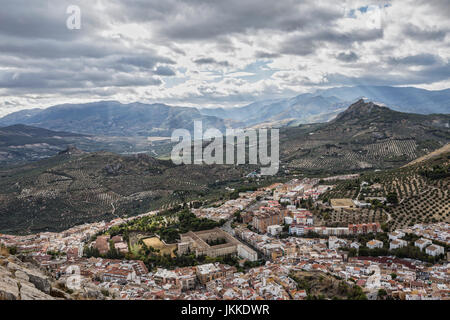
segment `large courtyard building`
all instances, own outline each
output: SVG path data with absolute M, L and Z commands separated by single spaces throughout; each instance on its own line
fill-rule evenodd
M 189 252 L 194 252 L 196 256 L 205 255 L 211 257 L 215 257 L 229 255 L 238 255 L 251 261 L 255 261 L 258 260 L 257 252 L 242 243 L 226 232 L 219 228 L 214 228 L 214 229 L 195 232 L 190 231 L 184 234 L 180 235 L 180 241 L 178 244 L 178 255 L 185 254 Z

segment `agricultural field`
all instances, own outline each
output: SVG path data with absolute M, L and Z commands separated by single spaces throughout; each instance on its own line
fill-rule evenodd
M 353 224 L 370 223 L 377 222 L 382 223 L 387 221 L 388 217 L 387 213 L 383 209 L 379 208 L 372 209 L 366 208 L 362 209 L 356 208 L 358 209 L 336 209 L 329 212 L 324 216 L 322 214 L 322 225 L 325 225 L 329 227 L 345 227 L 349 224 Z
M 64 230 L 78 224 L 112 219 L 119 216 L 130 216 L 158 209 L 167 209 L 186 202 L 220 196 L 228 182 L 238 181 L 246 171 L 244 167 L 213 166 L 176 166 L 170 161 L 157 160 L 145 155 L 122 156 L 106 152 L 74 154 L 63 154 L 27 165 L 0 169 L 0 232 L 14 233 L 19 231 L 23 233 Z
M 343 198 L 356 199 L 358 194 L 360 190 L 360 184 L 359 179 L 353 179 L 355 180 L 339 181 L 334 181 L 334 187 L 329 191 L 327 191 L 326 196 L 327 199 L 336 199 Z M 333 182 L 328 182 L 331 183 Z
M 383 210 L 387 216 L 387 221 L 391 229 L 402 227 L 422 222 L 450 222 L 450 176 L 449 171 L 450 153 L 442 153 L 431 159 L 427 159 L 417 163 L 397 169 L 385 171 L 362 174 L 359 179 L 352 182 L 339 182 L 334 189 L 324 194 L 322 198 L 346 197 L 351 196 L 360 200 L 367 200 L 373 197 L 386 197 L 390 203 L 386 206 L 379 206 L 377 210 Z M 342 220 L 342 214 L 338 215 L 332 219 Z M 363 181 L 369 184 L 359 187 L 357 186 Z

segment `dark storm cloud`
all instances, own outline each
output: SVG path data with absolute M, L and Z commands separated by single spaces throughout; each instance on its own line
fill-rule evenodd
M 118 64 L 124 64 L 131 65 L 137 67 L 143 68 L 150 69 L 154 68 L 157 63 L 160 62 L 168 64 L 176 64 L 173 60 L 156 56 L 157 55 L 146 54 L 142 54 L 144 55 L 137 55 L 133 56 L 133 55 L 123 57 L 118 60 Z
M 351 51 L 347 53 L 345 52 L 341 52 L 338 54 L 336 58 L 341 61 L 346 62 L 354 62 L 358 60 L 359 58 L 358 56 L 355 52 Z
M 100 58 L 116 54 L 127 54 L 127 50 L 117 41 L 113 41 L 105 39 L 96 39 L 93 41 L 88 39 L 84 40 L 75 40 L 70 42 L 60 41 L 53 39 L 35 39 L 33 38 L 26 40 L 19 38 L 15 38 L 0 36 L 0 53 L 6 53 L 27 58 L 28 57 L 53 59 L 58 58 L 78 58 L 82 57 L 95 58 Z
M 104 72 L 94 71 L 77 73 L 51 70 L 53 72 L 0 72 L 0 88 L 18 89 L 25 88 L 33 91 L 43 89 L 56 89 L 83 88 L 87 89 L 97 87 L 112 87 L 149 86 L 162 84 L 161 80 L 156 78 L 152 78 L 123 73 L 116 73 L 112 75 L 106 74 Z
M 346 85 L 350 86 L 355 85 L 390 85 L 394 86 L 403 85 L 415 85 L 423 83 L 441 81 L 449 78 L 450 70 L 450 65 L 448 62 L 447 64 L 425 68 L 421 70 L 412 73 L 394 74 L 390 74 L 388 69 L 380 68 L 378 71 L 375 65 L 370 74 L 359 76 L 354 76 L 343 74 L 334 73 L 326 76 L 327 81 L 317 85 Z
M 14 67 L 14 71 L 0 71 L 0 88 L 7 89 L 9 93 L 30 92 L 61 91 L 82 89 L 88 92 L 96 88 L 145 86 L 162 85 L 158 75 L 170 75 L 170 69 L 159 64 L 176 64 L 173 60 L 159 55 L 153 50 L 140 46 L 134 46 L 131 51 L 123 37 L 106 37 L 100 33 L 107 30 L 106 20 L 101 11 L 96 11 L 95 1 L 78 1 L 52 0 L 44 3 L 37 1 L 16 0 L 2 4 L 0 15 L 0 66 Z M 73 4 L 79 5 L 81 9 L 81 30 L 69 30 L 66 26 L 66 21 L 69 16 L 66 11 L 67 7 Z
M 414 25 L 410 24 L 404 28 L 404 34 L 408 37 L 412 38 L 416 40 L 425 41 L 442 41 L 446 36 L 449 31 L 450 30 L 441 30 L 436 28 L 428 29 L 423 29 Z
M 164 76 L 174 76 L 176 73 L 170 67 L 164 66 L 158 66 L 154 73 L 157 75 Z
M 221 66 L 226 67 L 230 66 L 229 62 L 225 61 L 217 61 L 216 59 L 212 58 L 198 58 L 200 59 L 193 60 L 193 62 L 199 65 L 217 65 Z
M 343 16 L 343 11 L 328 5 L 320 6 L 313 0 L 305 1 L 289 0 L 279 1 L 257 0 L 232 0 L 222 1 L 200 0 L 169 0 L 161 1 L 156 4 L 149 5 L 147 0 L 131 0 L 126 2 L 128 10 L 122 11 L 117 7 L 110 10 L 117 19 L 125 21 L 157 21 L 157 28 L 160 34 L 168 38 L 182 40 L 209 39 L 224 35 L 228 35 L 236 33 L 245 33 L 253 30 L 268 30 L 291 31 L 298 30 L 311 25 L 325 25 Z
M 258 51 L 255 53 L 255 57 L 261 59 L 271 59 L 276 58 L 281 56 L 281 55 L 277 53 L 273 53 L 262 51 Z
M 326 29 L 324 30 L 320 30 L 313 32 L 299 34 L 288 37 L 282 42 L 280 50 L 283 53 L 304 56 L 314 53 L 318 48 L 327 43 L 333 44 L 344 47 L 347 47 L 357 43 L 372 41 L 383 38 L 384 33 L 382 29 L 375 29 L 359 30 L 352 32 L 343 32 L 331 29 Z
M 426 66 L 435 64 L 443 62 L 441 58 L 435 55 L 431 54 L 417 54 L 419 55 L 415 55 L 403 57 L 392 57 L 389 59 L 389 63 L 393 65 L 399 65 L 420 66 Z

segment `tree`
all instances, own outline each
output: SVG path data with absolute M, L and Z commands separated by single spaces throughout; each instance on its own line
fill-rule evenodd
M 398 198 L 396 193 L 394 192 L 392 192 L 388 194 L 386 198 L 387 202 L 393 204 L 398 204 Z
M 380 298 L 385 298 L 387 295 L 387 293 L 385 289 L 379 289 L 378 292 L 377 296 Z
M 367 300 L 367 297 L 363 291 L 362 288 L 357 285 L 354 285 L 351 289 L 347 296 L 348 300 Z

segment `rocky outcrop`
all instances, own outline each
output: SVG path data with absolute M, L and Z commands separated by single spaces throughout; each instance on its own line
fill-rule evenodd
M 54 287 L 52 287 L 51 290 L 50 295 L 53 297 L 65 300 L 72 300 L 72 298 L 69 294 L 62 290 Z
M 21 300 L 54 300 L 54 298 L 36 288 L 32 283 L 28 282 L 20 282 L 20 296 Z
M 104 299 L 104 296 L 101 291 L 98 287 L 92 284 L 86 284 L 84 287 L 83 297 L 87 299 L 102 300 Z
M 0 267 L 0 300 L 17 300 L 20 298 L 20 294 L 18 284 L 12 277 L 12 274 L 8 273 L 3 267 Z
M 85 152 L 79 149 L 72 145 L 68 145 L 66 149 L 58 153 L 60 155 L 77 155 L 84 154 Z
M 49 294 L 51 290 L 51 284 L 48 278 L 44 275 L 38 272 L 36 272 L 32 270 L 27 270 L 26 273 L 29 277 L 29 282 L 33 284 L 36 288 L 43 292 L 47 294 Z
M 14 272 L 15 276 L 23 281 L 29 282 L 33 284 L 36 288 L 45 293 L 49 294 L 51 289 L 51 285 L 48 277 L 41 272 L 12 262 L 8 262 L 7 269 Z
M 51 291 L 51 283 L 49 278 L 39 270 L 24 264 L 19 260 L 13 256 L 0 258 L 0 300 L 53 300 L 54 298 L 49 295 Z
M 118 163 L 114 164 L 109 164 L 103 169 L 108 173 L 106 174 L 113 175 L 118 174 L 121 168 L 122 168 L 122 164 Z

